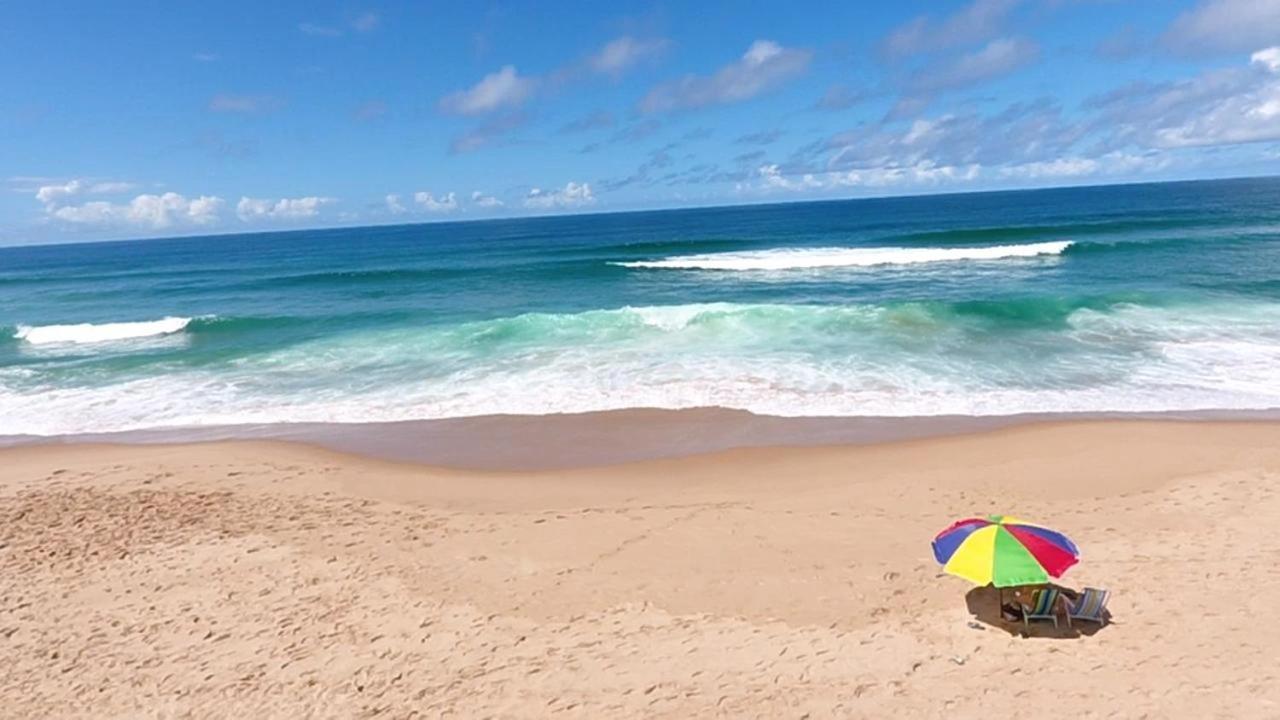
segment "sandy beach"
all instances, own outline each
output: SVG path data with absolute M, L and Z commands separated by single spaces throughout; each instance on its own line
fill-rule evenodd
M 0 717 L 787 717 L 983 717 L 1038 708 L 1062 717 L 1273 718 L 1280 716 L 1280 627 L 1273 618 L 1280 584 L 1280 423 L 1100 421 L 1028 425 L 968 435 L 824 448 L 749 448 L 608 466 L 522 472 L 441 469 L 343 454 L 302 444 L 250 441 L 176 445 L 21 446 L 0 453 Z M 1023 637 L 975 619 L 968 608 L 984 598 L 961 579 L 941 574 L 928 549 L 933 535 L 956 518 L 1002 511 L 1051 525 L 1079 543 L 1083 561 L 1063 578 L 1063 585 L 1109 587 L 1115 623 L 1082 637 Z

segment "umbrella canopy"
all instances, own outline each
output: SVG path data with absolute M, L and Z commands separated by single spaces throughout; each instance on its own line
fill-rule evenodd
M 935 557 L 945 571 L 980 585 L 992 584 L 1001 587 L 1046 583 L 1050 577 L 1057 578 L 1078 561 L 1079 553 L 1073 542 L 1060 533 L 1007 516 L 993 516 L 960 520 L 937 535 L 932 544 Z

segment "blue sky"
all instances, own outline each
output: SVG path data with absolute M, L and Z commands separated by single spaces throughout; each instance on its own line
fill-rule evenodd
M 250 231 L 317 226 L 405 222 L 1280 173 L 1280 0 L 973 0 L 968 2 L 698 3 L 184 3 L 120 2 L 9 3 L 0 26 L 0 244 Z

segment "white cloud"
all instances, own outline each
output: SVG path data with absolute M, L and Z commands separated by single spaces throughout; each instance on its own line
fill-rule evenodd
M 1040 101 L 1033 103 L 1015 103 L 994 114 L 986 116 L 973 112 L 917 119 L 904 127 L 888 124 L 857 129 L 832 137 L 819 151 L 833 151 L 822 170 L 860 170 L 890 167 L 914 167 L 926 162 L 935 167 L 965 166 L 976 163 L 987 167 L 1049 159 L 1068 154 L 1084 132 L 1081 125 L 1064 117 L 1061 108 L 1049 101 Z
M 821 187 L 822 183 L 811 173 L 806 173 L 796 178 L 790 178 L 782 174 L 777 164 L 768 164 L 758 167 L 757 173 L 766 189 L 802 190 Z
M 315 217 L 323 205 L 333 202 L 333 198 L 310 196 L 298 198 L 262 199 L 241 197 L 236 207 L 236 214 L 243 222 L 251 222 L 257 220 L 292 220 Z
M 197 61 L 207 63 L 217 62 L 220 58 L 219 54 L 207 52 L 197 52 L 192 55 L 192 58 Z
M 665 50 L 668 41 L 661 39 L 638 40 L 629 36 L 622 36 L 610 42 L 588 58 L 588 65 L 594 72 L 617 76 L 644 60 L 654 58 Z
M 421 191 L 414 194 L 414 199 L 415 203 L 424 210 L 428 212 L 439 213 L 445 213 L 452 212 L 458 209 L 458 201 L 454 192 L 450 192 L 438 198 L 434 197 L 431 192 Z
M 538 188 L 531 189 L 524 200 L 525 207 L 536 209 L 564 209 L 584 206 L 593 204 L 596 200 L 588 183 L 578 183 L 570 181 L 562 189 L 545 191 Z
M 785 163 L 761 163 L 761 156 L 749 159 L 755 169 L 737 187 L 751 193 L 789 192 L 817 194 L 847 187 L 883 188 L 982 182 L 993 185 L 1108 178 L 1144 178 L 1216 163 L 1224 167 L 1228 157 L 1265 158 L 1266 150 L 1244 147 L 1245 143 L 1280 143 L 1280 45 L 1252 52 L 1247 63 L 1232 68 L 1208 70 L 1180 81 L 1132 83 L 1085 102 L 1080 111 L 1068 113 L 1051 100 L 1012 104 L 988 113 L 975 110 L 916 118 L 906 123 L 887 121 L 860 125 L 827 140 L 798 148 Z M 1225 150 L 1211 154 L 1187 149 L 1211 146 Z M 1229 156 L 1225 148 L 1240 147 Z
M 999 168 L 1000 176 L 1033 179 L 1059 177 L 1073 177 L 1097 173 L 1099 166 L 1099 161 L 1093 158 L 1075 157 L 1064 157 L 1051 160 L 1033 162 Z
M 484 193 L 480 191 L 474 191 L 471 195 L 471 202 L 476 206 L 482 208 L 494 208 L 501 207 L 505 204 L 501 200 L 493 196 Z
M 283 104 L 279 99 L 269 96 L 258 96 L 223 94 L 218 94 L 211 99 L 208 106 L 209 110 L 216 112 L 249 113 L 265 112 L 277 109 Z
M 784 174 L 777 165 L 764 165 L 756 170 L 756 183 L 738 183 L 737 188 L 738 192 L 755 193 L 786 192 L 828 192 L 851 187 L 878 188 L 898 186 L 918 186 L 968 182 L 977 179 L 981 172 L 981 167 L 975 164 L 963 165 L 939 165 L 929 161 L 920 161 L 912 164 L 908 164 L 818 173 L 805 173 L 792 176 Z
M 1182 14 L 1176 19 L 1161 39 L 1165 47 L 1178 54 L 1199 54 L 1223 52 L 1245 52 L 1266 46 L 1280 44 L 1280 0 L 1203 0 L 1194 8 Z
M 84 183 L 80 180 L 76 179 L 60 185 L 48 185 L 39 187 L 36 193 L 36 198 L 41 202 L 47 204 L 53 204 L 77 195 L 84 190 Z
M 515 107 L 524 103 L 532 95 L 537 83 L 535 79 L 527 77 L 521 77 L 514 66 L 508 64 L 496 72 L 485 76 L 481 81 L 471 88 L 448 95 L 440 101 L 440 107 L 447 112 L 468 115 L 482 114 L 508 106 Z
M 889 34 L 881 44 L 882 52 L 891 59 L 897 59 L 917 54 L 934 52 L 979 44 L 995 37 L 1002 32 L 1007 16 L 1019 4 L 1020 0 L 976 0 L 944 19 L 937 20 L 929 16 L 920 16 L 899 27 Z
M 108 194 L 117 194 L 133 190 L 136 186 L 132 183 L 116 181 L 107 181 L 91 182 L 81 179 L 74 179 L 65 183 L 59 184 L 43 185 L 37 188 L 35 195 L 38 200 L 47 205 L 60 203 L 70 198 L 83 194 L 103 195 Z
M 135 189 L 136 185 L 128 182 L 109 181 L 95 183 L 89 188 L 89 192 L 95 194 L 115 194 L 127 192 Z
M 1090 102 L 1101 111 L 1102 120 L 1113 132 L 1113 145 L 1129 144 L 1141 147 L 1170 148 L 1225 145 L 1280 140 L 1280 46 L 1254 52 L 1249 66 L 1208 71 L 1188 80 L 1159 84 L 1141 83 L 1129 85 Z
M 1075 156 L 1058 158 L 1053 160 L 1026 163 L 998 168 L 999 177 L 1038 180 L 1152 172 L 1164 169 L 1170 165 L 1172 159 L 1164 153 L 1135 154 L 1116 151 L 1096 158 Z
M 402 214 L 407 212 L 407 208 L 401 203 L 400 195 L 396 194 L 388 194 L 385 198 L 385 204 L 389 212 L 393 214 Z
M 128 203 L 120 204 L 103 201 L 93 201 L 78 205 L 47 205 L 46 210 L 50 216 L 62 221 L 74 224 L 107 226 L 116 225 L 125 225 L 157 230 L 186 226 L 207 226 L 216 222 L 225 203 L 222 199 L 215 196 L 202 196 L 189 199 L 177 193 L 169 192 L 161 195 L 141 194 Z
M 1251 64 L 1261 67 L 1272 73 L 1280 73 L 1280 46 L 1276 46 L 1260 50 L 1251 55 Z
M 980 49 L 954 58 L 946 58 L 927 65 L 914 74 L 908 84 L 909 90 L 915 93 L 928 93 L 972 85 L 1010 73 L 1032 62 L 1038 57 L 1039 49 L 1035 43 L 1021 38 L 1001 38 L 992 41 Z
M 743 101 L 779 86 L 805 72 L 813 54 L 808 50 L 783 47 L 769 40 L 759 40 L 752 44 L 740 59 L 722 68 L 711 76 L 690 75 L 679 80 L 654 87 L 640 102 L 642 112 L 658 112 Z

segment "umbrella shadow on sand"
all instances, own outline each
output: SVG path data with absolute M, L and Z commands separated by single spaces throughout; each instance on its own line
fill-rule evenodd
M 1003 630 L 1011 635 L 1026 638 L 1071 639 L 1092 636 L 1110 624 L 1110 614 L 1107 612 L 1107 625 L 1076 619 L 1069 628 L 1064 617 L 1060 616 L 1057 627 L 1050 621 L 1034 621 L 1025 626 L 1021 619 L 1011 620 L 1001 613 L 1001 590 L 989 585 L 982 587 L 975 587 L 966 594 L 966 604 L 971 615 L 978 621 L 988 626 Z M 1005 605 L 1015 604 L 1014 588 L 1005 588 L 1003 595 Z M 1071 596 L 1075 595 L 1076 591 L 1055 584 L 1049 585 Z

